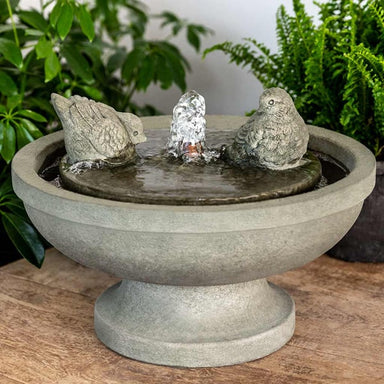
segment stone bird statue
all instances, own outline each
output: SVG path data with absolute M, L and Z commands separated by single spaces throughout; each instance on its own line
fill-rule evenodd
M 135 145 L 142 142 L 146 141 L 141 120 L 135 114 L 118 112 L 111 107 L 101 103 L 77 95 L 67 98 L 54 93 L 51 96 L 51 102 L 62 124 L 64 132 L 65 145 L 68 157 L 68 163 L 72 164 L 80 162 L 100 160 L 110 164 L 118 165 L 127 163 L 135 159 L 136 156 Z
M 308 129 L 304 121 L 295 108 L 293 101 L 289 94 L 281 88 L 271 88 L 264 91 L 260 98 L 259 108 L 250 118 L 237 132 L 232 144 L 223 148 L 223 158 L 233 165 L 241 166 L 245 165 L 256 166 L 276 170 L 282 170 L 294 167 L 300 165 L 300 160 L 306 152 L 309 138 Z

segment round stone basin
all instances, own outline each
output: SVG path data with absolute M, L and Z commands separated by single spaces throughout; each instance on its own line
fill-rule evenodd
M 256 168 L 249 168 L 241 169 L 227 165 L 223 160 L 217 159 L 207 164 L 195 163 L 186 163 L 166 156 L 164 152 L 169 134 L 169 128 L 146 130 L 147 142 L 138 145 L 137 150 L 139 157 L 136 163 L 118 167 L 107 167 L 82 169 L 76 172 L 71 171 L 70 165 L 65 162 L 65 157 L 60 163 L 60 170 L 61 182 L 65 188 L 92 196 L 121 201 L 149 204 L 182 205 L 217 205 L 259 201 L 296 194 L 313 188 L 320 180 L 322 168 L 320 160 L 310 152 L 305 155 L 300 166 L 282 171 L 278 171 Z M 207 139 L 208 146 L 218 153 L 222 144 L 229 143 L 233 140 L 233 130 L 228 131 L 216 130 L 209 132 Z
M 95 329 L 98 336 L 108 347 L 128 357 L 158 364 L 195 367 L 228 365 L 256 359 L 276 351 L 290 339 L 294 330 L 294 305 L 291 297 L 280 288 L 268 283 L 265 278 L 303 265 L 324 253 L 340 240 L 357 218 L 364 200 L 372 191 L 375 181 L 375 159 L 369 150 L 351 138 L 321 128 L 310 126 L 310 149 L 325 153 L 343 164 L 350 172 L 345 178 L 323 188 L 292 196 L 262 201 L 233 204 L 194 206 L 130 203 L 97 198 L 58 188 L 39 177 L 38 173 L 47 157 L 63 145 L 63 133 L 59 132 L 42 138 L 30 144 L 17 153 L 12 164 L 13 183 L 16 194 L 22 199 L 33 223 L 52 245 L 69 257 L 85 265 L 119 276 L 125 280 L 101 294 L 95 306 Z M 208 130 L 237 130 L 246 118 L 231 116 L 208 116 Z M 145 130 L 169 127 L 170 117 L 142 118 Z

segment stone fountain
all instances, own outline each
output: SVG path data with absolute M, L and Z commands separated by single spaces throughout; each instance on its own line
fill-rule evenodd
M 295 323 L 295 309 L 293 300 L 284 290 L 268 282 L 266 277 L 299 267 L 321 255 L 338 242 L 354 223 L 375 182 L 375 159 L 368 149 L 352 139 L 337 133 L 313 126 L 304 126 L 295 118 L 301 132 L 293 150 L 292 143 L 269 144 L 274 156 L 268 154 L 252 127 L 259 127 L 261 117 L 205 116 L 207 130 L 221 138 L 231 137 L 231 144 L 224 145 L 221 150 L 211 150 L 200 133 L 186 140 L 169 141 L 165 146 L 161 140 L 171 124 L 171 118 L 167 116 L 138 119 L 91 103 L 73 112 L 89 122 L 87 129 L 92 130 L 96 118 L 99 126 L 111 127 L 103 121 L 107 114 L 126 142 L 116 151 L 107 146 L 113 141 L 108 134 L 99 141 L 98 154 L 90 166 L 87 156 L 81 156 L 83 144 L 63 158 L 59 169 L 65 184 L 74 190 L 59 188 L 38 175 L 59 155 L 64 154 L 64 132 L 58 132 L 39 139 L 18 152 L 12 163 L 13 185 L 16 193 L 23 201 L 29 216 L 42 235 L 62 253 L 84 265 L 102 270 L 122 278 L 121 282 L 105 291 L 95 303 L 95 330 L 98 337 L 108 347 L 121 354 L 142 361 L 171 366 L 202 367 L 230 365 L 260 358 L 280 349 L 293 335 Z M 307 139 L 310 150 L 328 155 L 348 169 L 348 173 L 335 182 L 320 188 L 312 188 L 318 182 L 319 170 L 318 162 L 301 149 Z M 160 168 L 159 190 L 147 182 L 148 168 Z M 222 189 L 214 183 L 204 190 L 205 181 L 218 176 L 231 187 Z M 268 177 L 278 174 L 286 181 L 271 192 Z M 122 193 L 108 193 L 106 177 L 115 178 Z M 255 180 L 260 183 L 252 182 L 255 190 L 239 187 L 234 181 Z M 92 185 L 88 176 L 101 170 L 100 187 Z M 152 145 L 141 153 L 139 148 L 153 141 L 162 143 L 154 156 Z M 232 167 L 246 174 L 248 178 L 233 179 Z M 166 159 L 158 154 L 164 146 L 175 159 Z M 279 158 L 283 147 L 292 155 L 286 162 Z M 120 181 L 126 177 L 129 181 L 127 193 Z M 299 168 L 305 177 L 298 180 L 294 176 Z M 262 177 L 259 170 L 246 170 L 248 166 L 265 169 Z M 198 192 L 190 194 L 182 188 L 186 185 Z M 178 169 L 174 180 L 166 171 Z M 273 108 L 269 99 L 265 98 L 265 108 Z M 143 130 L 148 139 L 147 143 L 134 146 L 145 139 Z M 266 188 L 258 190 L 258 184 L 267 184 Z M 65 136 L 66 144 L 75 136 Z M 122 163 L 128 171 L 121 171 Z M 178 179 L 183 187 L 178 189 Z

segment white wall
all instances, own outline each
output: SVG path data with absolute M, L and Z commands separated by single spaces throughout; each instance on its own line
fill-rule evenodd
M 215 35 L 203 40 L 203 49 L 220 42 L 227 40 L 240 42 L 242 37 L 253 37 L 262 42 L 272 49 L 276 50 L 275 23 L 275 13 L 280 4 L 285 3 L 288 9 L 291 9 L 291 1 L 276 0 L 149 0 L 143 0 L 154 14 L 159 13 L 164 10 L 169 10 L 175 13 L 180 17 L 187 18 L 192 22 L 206 25 L 215 31 Z M 187 80 L 188 88 L 196 90 L 206 98 L 207 108 L 207 114 L 241 114 L 257 107 L 259 96 L 262 90 L 260 83 L 246 70 L 238 68 L 233 64 L 229 64 L 226 56 L 219 52 L 212 53 L 202 62 L 201 55 L 197 55 L 193 49 L 186 44 L 185 36 L 176 40 L 192 66 L 192 73 L 188 75 Z M 140 103 L 147 103 L 152 104 L 165 113 L 170 113 L 181 94 L 180 90 L 175 87 L 167 91 L 152 87 L 144 94 L 138 94 L 135 99 Z M 154 23 L 149 28 L 148 37 L 153 38 L 159 37 L 158 24 Z M 315 8 L 310 0 L 304 0 L 308 10 L 313 13 Z M 38 5 L 39 0 L 23 0 L 24 4 Z
M 186 17 L 192 22 L 206 25 L 214 30 L 216 34 L 203 40 L 203 49 L 227 40 L 236 42 L 240 42 L 243 37 L 253 37 L 262 42 L 272 49 L 276 51 L 275 22 L 276 9 L 283 3 L 291 10 L 291 1 L 275 0 L 179 0 L 145 0 L 153 13 L 158 13 L 165 9 L 171 10 L 181 17 Z M 233 64 L 228 64 L 228 59 L 224 54 L 217 52 L 209 54 L 204 62 L 185 42 L 184 37 L 177 40 L 185 53 L 192 66 L 192 73 L 188 75 L 187 80 L 188 88 L 196 90 L 206 98 L 207 113 L 214 114 L 242 114 L 257 107 L 262 85 L 246 69 L 242 69 Z M 147 94 L 138 96 L 137 100 L 153 104 L 166 113 L 170 113 L 181 93 L 176 87 L 168 91 L 163 91 L 152 87 Z M 310 0 L 303 0 L 309 12 L 314 13 L 315 8 Z M 159 35 L 158 29 L 154 26 L 149 31 L 148 36 L 154 38 Z

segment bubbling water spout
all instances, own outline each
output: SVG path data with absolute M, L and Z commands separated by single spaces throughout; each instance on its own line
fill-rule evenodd
M 170 137 L 168 141 L 167 148 L 169 154 L 177 158 L 182 158 L 186 163 L 204 158 L 206 122 L 205 117 L 205 98 L 193 90 L 184 94 L 179 100 L 173 111 L 173 118 L 170 131 Z

